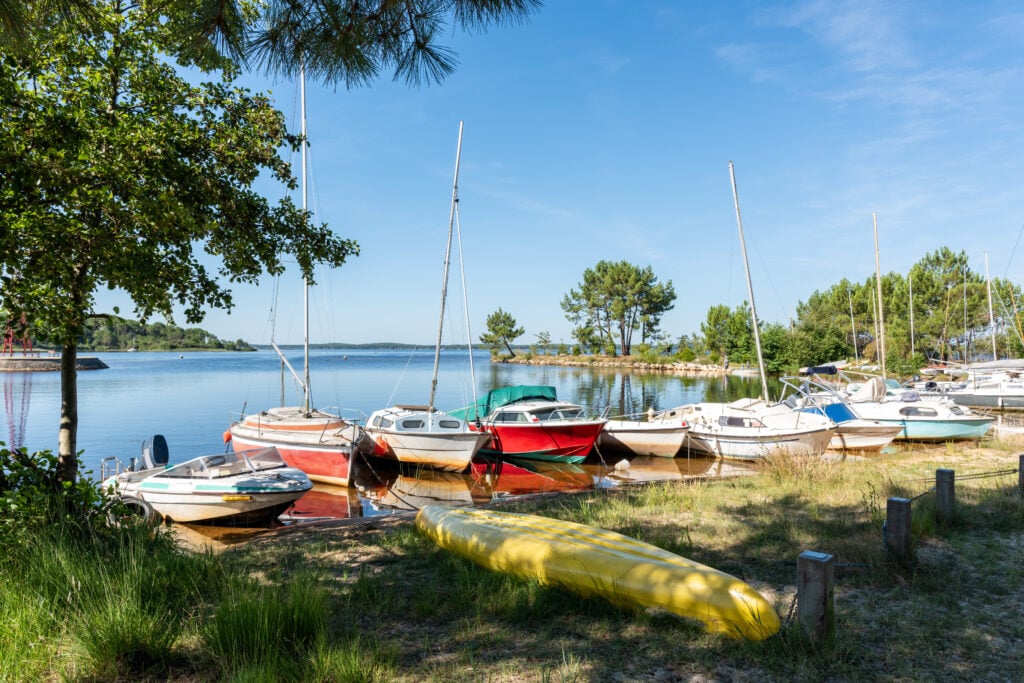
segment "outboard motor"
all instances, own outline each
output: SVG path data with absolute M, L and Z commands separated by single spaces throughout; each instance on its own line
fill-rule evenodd
M 169 452 L 165 436 L 157 434 L 143 442 L 141 452 L 141 469 L 150 469 L 167 465 L 169 460 Z

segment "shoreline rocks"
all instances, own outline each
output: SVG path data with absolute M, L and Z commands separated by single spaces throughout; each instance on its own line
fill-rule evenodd
M 658 363 L 648 363 L 620 357 L 592 356 L 579 357 L 565 356 L 534 356 L 530 358 L 519 357 L 492 359 L 491 363 L 497 363 L 565 367 L 583 367 L 616 370 L 625 370 L 683 375 L 698 377 L 719 377 L 730 374 L 728 370 L 722 366 L 693 363 L 675 362 L 662 364 Z

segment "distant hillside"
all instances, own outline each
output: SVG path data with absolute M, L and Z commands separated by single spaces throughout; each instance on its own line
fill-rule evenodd
M 323 343 L 311 344 L 310 348 L 322 349 L 367 350 L 397 350 L 434 349 L 434 344 L 415 344 L 388 342 L 383 342 L 356 344 L 333 342 L 334 343 Z M 442 345 L 442 349 L 448 349 L 457 350 L 466 348 L 466 344 L 449 344 Z M 302 344 L 278 344 L 282 348 L 301 348 Z M 256 344 L 256 349 L 271 349 L 271 345 Z M 474 348 L 484 348 L 478 345 Z
M 78 346 L 82 351 L 157 351 L 212 350 L 255 351 L 254 347 L 243 340 L 225 341 L 198 327 L 184 328 L 160 322 L 144 323 L 115 316 L 103 316 L 89 319 L 86 331 Z M 38 346 L 52 346 L 46 339 L 36 338 Z

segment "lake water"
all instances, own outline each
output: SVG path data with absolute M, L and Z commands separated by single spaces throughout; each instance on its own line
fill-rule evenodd
M 162 433 L 168 441 L 172 463 L 225 450 L 223 434 L 241 412 L 301 403 L 301 391 L 274 351 L 249 352 L 125 353 L 95 353 L 110 369 L 78 372 L 79 410 L 78 449 L 83 452 L 81 466 L 98 478 L 101 459 L 114 455 L 124 462 L 139 454 L 143 440 Z M 326 489 L 310 499 L 331 495 L 315 505 L 308 501 L 306 516 L 356 516 L 417 507 L 413 501 L 437 499 L 476 501 L 535 490 L 612 486 L 621 481 L 649 478 L 680 478 L 702 469 L 711 471 L 711 462 L 636 458 L 629 470 L 614 470 L 614 463 L 597 462 L 564 471 L 549 471 L 515 481 L 423 472 L 413 475 L 381 471 L 359 472 L 349 492 Z M 475 384 L 480 394 L 494 387 L 518 384 L 555 385 L 560 398 L 583 404 L 598 413 L 607 408 L 613 416 L 704 400 L 721 401 L 759 394 L 759 383 L 745 378 L 699 378 L 584 368 L 490 363 L 487 351 L 474 353 Z M 433 350 L 312 350 L 310 360 L 313 403 L 319 408 L 341 411 L 346 417 L 365 417 L 375 409 L 396 403 L 427 404 L 433 365 Z M 60 373 L 0 373 L 5 404 L 0 440 L 34 450 L 51 449 L 56 453 L 60 403 Z M 466 351 L 442 351 L 435 406 L 445 411 L 465 406 L 474 401 L 472 375 Z M 302 349 L 285 349 L 290 364 L 302 372 Z

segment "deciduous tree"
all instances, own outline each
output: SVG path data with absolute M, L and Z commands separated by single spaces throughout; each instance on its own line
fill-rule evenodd
M 135 4 L 95 4 L 102 30 L 72 30 L 67 23 L 38 21 L 25 50 L 0 60 L 0 261 L 0 298 L 16 313 L 24 312 L 46 337 L 61 343 L 62 402 L 58 446 L 62 479 L 73 482 L 77 472 L 77 345 L 99 286 L 126 291 L 143 320 L 157 313 L 170 317 L 174 305 L 182 306 L 188 322 L 200 322 L 207 307 L 231 308 L 231 283 L 255 283 L 261 274 L 283 272 L 282 255 L 293 257 L 305 278 L 312 278 L 316 262 L 339 266 L 358 250 L 355 243 L 337 236 L 286 199 L 273 205 L 252 186 L 259 176 L 291 187 L 295 184 L 280 150 L 298 145 L 267 98 L 234 85 L 235 70 L 228 65 L 213 82 L 195 83 L 178 76 L 161 50 L 171 37 L 160 15 Z

